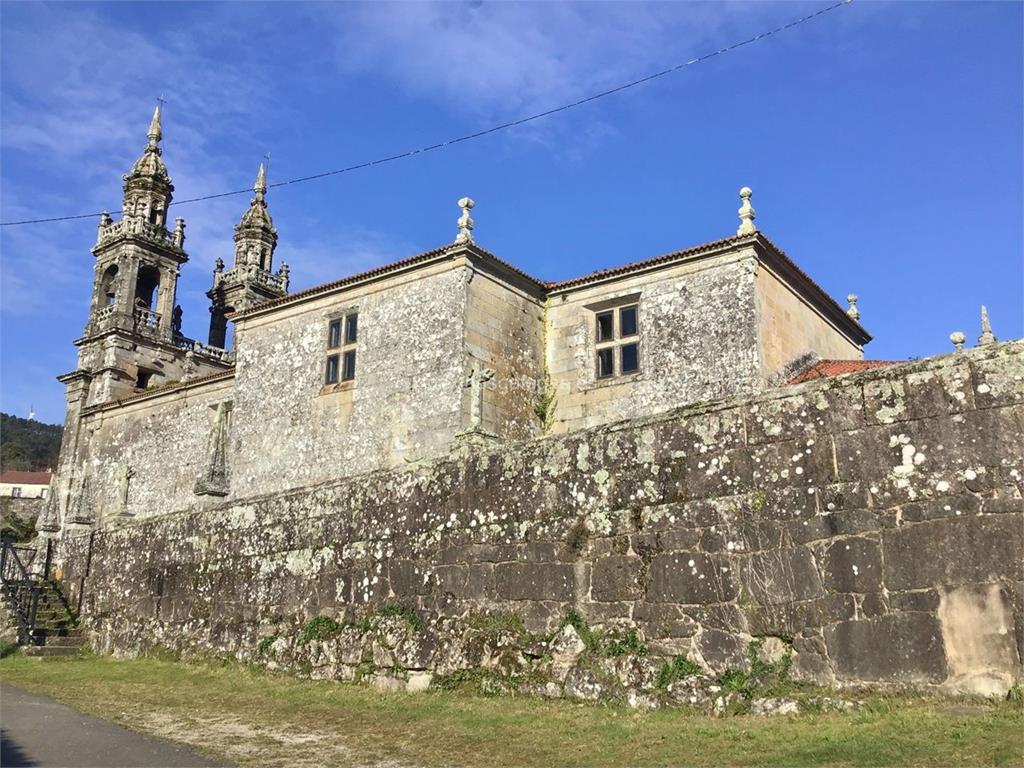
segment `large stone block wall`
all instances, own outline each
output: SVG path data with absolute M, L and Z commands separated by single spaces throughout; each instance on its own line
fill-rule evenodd
M 87 513 L 104 525 L 124 514 L 137 517 L 147 517 L 168 509 L 181 509 L 199 503 L 193 490 L 208 461 L 208 446 L 217 403 L 234 398 L 234 379 L 229 376 L 222 379 L 96 411 L 85 416 L 81 424 L 80 452 L 71 466 L 62 465 L 58 480 L 74 488 L 68 515 Z M 130 474 L 125 488 L 123 476 L 127 470 Z
M 495 372 L 493 379 L 484 387 L 483 429 L 507 439 L 525 439 L 540 433 L 540 425 L 534 411 L 544 365 L 542 300 L 513 285 L 483 271 L 474 273 L 467 289 L 467 314 L 465 322 L 465 344 L 469 359 L 479 362 Z M 470 413 L 471 388 L 466 388 L 464 412 Z
M 1015 342 L 716 403 L 561 436 L 468 450 L 399 471 L 379 472 L 203 509 L 186 510 L 95 534 L 83 605 L 94 643 L 103 650 L 129 654 L 153 644 L 227 652 L 252 660 L 268 650 L 307 675 L 349 677 L 367 664 L 397 679 L 443 672 L 479 661 L 455 629 L 485 612 L 506 611 L 532 631 L 555 630 L 572 609 L 594 626 L 634 628 L 653 660 L 684 654 L 709 671 L 744 665 L 752 637 L 791 646 L 794 677 L 836 685 L 865 683 L 998 693 L 1021 676 L 1024 651 L 1024 501 L 1024 344 Z M 408 631 L 366 646 L 366 615 L 397 604 L 419 617 Z M 66 530 L 60 551 L 66 579 L 76 598 L 91 539 Z M 343 629 L 329 640 L 301 643 L 300 632 L 316 616 L 333 617 Z M 546 651 L 509 644 L 490 650 L 494 659 L 550 659 Z
M 756 274 L 756 292 L 761 374 L 766 381 L 770 381 L 796 359 L 811 352 L 824 359 L 863 359 L 863 350 L 836 329 L 825 317 L 766 266 L 760 265 Z
M 461 427 L 463 400 L 463 320 L 466 310 L 466 268 L 444 264 L 427 274 L 404 275 L 323 298 L 264 319 L 258 317 L 242 322 L 237 333 L 237 400 L 233 417 L 230 459 L 234 495 L 270 493 L 437 455 Z M 328 322 L 333 316 L 350 311 L 359 311 L 356 379 L 349 385 L 343 383 L 325 392 L 324 381 Z
M 553 431 L 562 433 L 622 419 L 638 417 L 690 403 L 749 393 L 760 387 L 754 272 L 756 264 L 752 251 L 743 251 L 618 280 L 611 289 L 606 285 L 586 287 L 549 298 L 547 318 L 548 368 L 555 393 Z M 639 295 L 640 373 L 597 380 L 594 303 L 602 308 L 618 299 Z

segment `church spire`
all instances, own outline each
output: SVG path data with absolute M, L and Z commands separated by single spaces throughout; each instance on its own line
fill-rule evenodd
M 161 118 L 162 114 L 162 99 L 160 99 L 155 109 L 147 135 L 150 147 L 157 147 L 162 138 Z
M 162 99 L 155 108 L 147 133 L 148 142 L 141 156 L 136 160 L 128 174 L 124 176 L 124 191 L 123 212 L 124 218 L 139 218 L 161 227 L 166 227 L 166 212 L 171 203 L 174 188 L 163 160 L 160 144 L 162 137 Z
M 234 236 L 235 250 L 234 266 L 229 270 L 224 270 L 223 260 L 218 259 L 214 275 L 214 285 L 206 294 L 212 300 L 209 344 L 224 349 L 227 337 L 227 315 L 265 301 L 285 295 L 288 291 L 289 277 L 288 265 L 282 263 L 276 273 L 272 271 L 274 254 L 279 237 L 268 210 L 266 195 L 268 187 L 266 165 L 261 162 L 253 186 L 254 196 L 235 228 Z
M 265 205 L 265 196 L 267 189 L 265 164 L 261 161 L 253 188 L 256 195 L 256 199 Z

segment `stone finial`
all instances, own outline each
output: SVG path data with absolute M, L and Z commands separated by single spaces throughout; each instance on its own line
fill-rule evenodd
M 860 317 L 859 310 L 857 306 L 858 296 L 851 293 L 847 295 L 847 300 L 849 304 L 847 315 L 855 321 L 859 321 Z
M 281 280 L 281 288 L 286 293 L 288 292 L 289 284 L 290 267 L 287 263 L 282 261 L 278 271 L 278 274 Z
M 156 106 L 147 134 L 150 146 L 155 146 L 161 141 L 162 137 L 161 117 L 162 115 L 162 98 Z
M 750 202 L 752 196 L 752 192 L 751 188 L 746 186 L 740 189 L 739 194 L 743 202 L 738 212 L 741 223 L 737 231 L 737 235 L 747 235 L 755 233 L 757 229 L 754 223 L 756 217 L 756 213 Z
M 257 196 L 257 199 L 262 200 L 267 192 L 266 171 L 265 164 L 261 161 L 253 189 Z
M 224 271 L 225 264 L 222 258 L 218 257 L 215 261 L 214 272 L 217 273 Z
M 960 331 L 954 331 L 949 337 L 955 348 L 956 352 L 962 352 L 966 341 L 966 336 L 964 332 Z
M 993 334 L 986 306 L 982 304 L 981 309 L 981 334 L 978 339 L 978 345 L 981 346 L 995 343 L 998 339 Z
M 456 244 L 467 243 L 473 243 L 472 231 L 474 227 L 474 222 L 470 215 L 470 211 L 475 205 L 475 201 L 468 197 L 463 197 L 458 202 L 459 207 L 462 209 L 462 213 L 457 222 L 459 229 L 459 233 L 455 240 Z
M 176 224 L 173 235 L 173 241 L 176 246 L 180 248 L 183 246 L 185 239 L 185 222 L 183 217 L 178 217 L 174 220 Z

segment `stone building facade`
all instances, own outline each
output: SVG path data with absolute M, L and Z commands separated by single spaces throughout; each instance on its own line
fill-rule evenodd
M 537 280 L 473 241 L 472 200 L 465 197 L 454 243 L 321 286 L 288 293 L 288 265 L 273 271 L 278 235 L 268 210 L 266 172 L 261 165 L 251 202 L 235 229 L 234 264 L 229 268 L 218 258 L 210 291 L 210 330 L 206 343 L 183 337 L 175 292 L 180 269 L 187 261 L 184 219 L 168 230 L 167 213 L 174 189 L 161 156 L 160 109 L 156 109 L 144 152 L 125 178 L 123 216 L 117 223 L 104 213 L 93 252 L 97 266 L 91 307 L 75 370 L 59 378 L 67 386 L 68 410 L 55 492 L 43 524 L 51 529 L 109 523 L 180 510 L 205 499 L 242 499 L 436 458 L 464 446 L 566 433 L 722 397 L 751 394 L 773 385 L 798 362 L 820 358 L 859 360 L 869 336 L 853 311 L 844 310 L 755 227 L 749 189 L 741 189 L 740 227 L 735 236 L 560 282 Z
M 797 679 L 833 685 L 880 684 L 1002 695 L 1024 672 L 1024 604 L 1021 592 L 1024 346 L 997 343 L 985 318 L 978 349 L 964 350 L 964 333 L 951 336 L 958 353 L 900 365 L 866 364 L 855 296 L 844 310 L 755 226 L 749 188 L 741 190 L 740 226 L 734 236 L 561 282 L 539 281 L 474 242 L 473 201 L 464 197 L 454 243 L 314 288 L 289 293 L 287 265 L 273 269 L 278 236 L 269 212 L 264 168 L 235 233 L 234 263 L 215 268 L 208 341 L 184 338 L 174 294 L 179 270 L 186 262 L 184 220 L 165 225 L 173 187 L 161 158 L 158 110 L 143 154 L 125 178 L 124 216 L 100 220 L 92 305 L 76 369 L 66 375 L 68 410 L 57 474 L 38 528 L 56 547 L 65 586 L 99 649 L 128 654 L 157 645 L 228 654 L 317 676 L 410 687 L 465 670 L 486 670 L 500 681 L 535 680 L 544 694 L 654 701 L 658 665 L 683 655 L 709 676 L 748 664 L 751 651 L 774 646 Z M 628 653 L 588 658 L 575 627 L 583 620 L 630 644 Z M 311 626 L 331 630 L 311 643 Z

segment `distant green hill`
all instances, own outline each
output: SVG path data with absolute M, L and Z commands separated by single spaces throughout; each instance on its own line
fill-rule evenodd
M 59 425 L 51 425 L 0 413 L 0 471 L 13 470 L 44 470 L 56 467 L 63 427 Z

